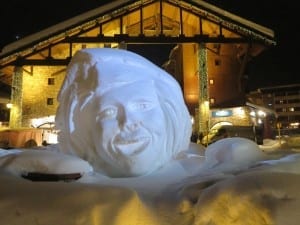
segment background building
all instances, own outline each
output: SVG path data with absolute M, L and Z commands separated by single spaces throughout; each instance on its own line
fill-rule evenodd
M 274 110 L 277 115 L 277 122 L 276 127 L 277 125 L 284 129 L 290 129 L 299 128 L 300 120 L 300 84 L 290 84 L 292 85 L 287 85 L 270 87 L 260 88 L 257 90 L 250 93 L 248 97 L 251 101 L 259 105 L 261 105 Z

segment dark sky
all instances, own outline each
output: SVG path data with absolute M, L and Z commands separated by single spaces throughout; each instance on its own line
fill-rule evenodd
M 300 20 L 297 18 L 300 11 L 296 5 L 298 5 L 296 1 L 255 0 L 245 0 L 241 1 L 233 0 L 208 0 L 206 1 L 244 18 L 274 30 L 277 43 L 277 45 L 267 50 L 253 60 L 249 65 L 248 75 L 249 79 L 248 83 L 251 90 L 261 87 L 265 87 L 275 85 L 280 85 L 296 83 L 300 83 L 300 76 L 297 71 L 298 66 L 300 46 L 299 42 L 300 38 Z M 0 46 L 1 47 L 16 40 L 17 39 L 36 32 L 67 19 L 111 1 L 97 0 L 59 0 L 46 1 L 26 0 L 8 0 L 0 2 L 0 21 L 1 25 Z M 161 47 L 155 48 L 152 47 L 147 49 L 150 55 L 160 54 Z

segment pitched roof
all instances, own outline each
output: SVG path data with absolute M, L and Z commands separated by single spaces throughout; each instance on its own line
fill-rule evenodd
M 82 26 L 90 20 L 94 19 L 100 15 L 107 12 L 108 13 L 123 6 L 128 3 L 133 1 L 129 0 L 117 0 L 89 11 L 79 15 L 47 28 L 36 33 L 32 34 L 5 46 L 2 50 L 0 54 L 0 58 L 4 58 L 11 54 L 13 54 L 27 47 L 31 47 L 35 45 L 38 45 L 48 40 L 51 42 L 51 39 L 59 38 L 62 34 L 64 36 L 73 30 L 81 26 Z
M 161 43 L 181 43 L 185 42 L 194 43 L 235 43 L 252 44 L 250 55 L 255 56 L 268 47 L 276 45 L 273 30 L 243 18 L 217 7 L 202 0 L 191 0 L 187 1 L 169 0 L 116 0 L 45 29 L 14 42 L 5 46 L 0 53 L 0 81 L 10 85 L 13 72 L 14 65 L 51 65 L 67 65 L 72 55 L 71 53 L 66 59 L 55 59 L 51 61 L 52 56 L 50 52 L 55 52 L 55 46 L 59 48 L 59 44 L 90 43 L 117 43 L 133 41 L 137 43 L 158 43 L 162 41 Z M 115 20 L 119 20 L 111 31 L 107 32 L 102 31 L 102 27 L 109 23 L 113 24 Z M 121 24 L 126 22 L 126 31 L 123 31 Z M 186 31 L 186 27 L 192 27 L 192 31 Z M 68 50 L 72 51 L 71 46 Z
M 125 13 L 129 8 L 141 4 L 149 4 L 152 2 L 159 2 L 152 0 L 139 1 L 125 0 L 117 0 L 84 13 L 57 24 L 41 31 L 28 36 L 5 46 L 0 53 L 0 59 L 3 59 L 19 52 L 42 44 L 46 42 L 50 42 L 56 39 L 59 39 L 75 31 L 73 29 L 80 29 L 90 23 L 94 20 L 98 21 L 100 17 L 103 18 L 109 15 Z M 224 27 L 228 27 L 256 39 L 271 45 L 275 45 L 273 30 L 253 22 L 240 17 L 206 2 L 201 0 L 182 1 L 178 2 L 177 0 L 168 0 L 170 3 L 183 5 L 188 8 L 193 12 L 205 14 L 206 17 L 216 21 Z

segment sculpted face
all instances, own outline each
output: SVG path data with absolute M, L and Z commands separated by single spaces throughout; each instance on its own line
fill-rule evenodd
M 93 167 L 94 171 L 113 177 L 140 176 L 150 173 L 165 165 L 169 162 L 176 159 L 177 155 L 188 148 L 192 129 L 189 112 L 185 104 L 180 85 L 172 76 L 146 59 L 132 52 L 126 50 L 103 48 L 82 49 L 74 55 L 67 69 L 67 74 L 58 96 L 59 106 L 56 116 L 56 126 L 60 130 L 58 138 L 60 151 L 76 155 L 88 161 Z
M 95 99 L 96 115 L 96 120 L 93 139 L 95 143 L 97 154 L 108 164 L 111 169 L 115 168 L 119 171 L 123 171 L 124 175 L 131 175 L 135 176 L 147 173 L 156 169 L 160 166 L 160 160 L 161 150 L 164 149 L 166 132 L 164 117 L 153 83 L 148 80 L 124 85 L 117 88 L 113 88 Z

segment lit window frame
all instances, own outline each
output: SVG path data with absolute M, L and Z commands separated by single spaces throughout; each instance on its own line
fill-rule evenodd
M 54 105 L 54 98 L 47 98 L 47 103 L 46 101 L 47 105 Z
M 55 85 L 55 78 L 50 77 L 49 79 L 48 77 L 48 85 Z

